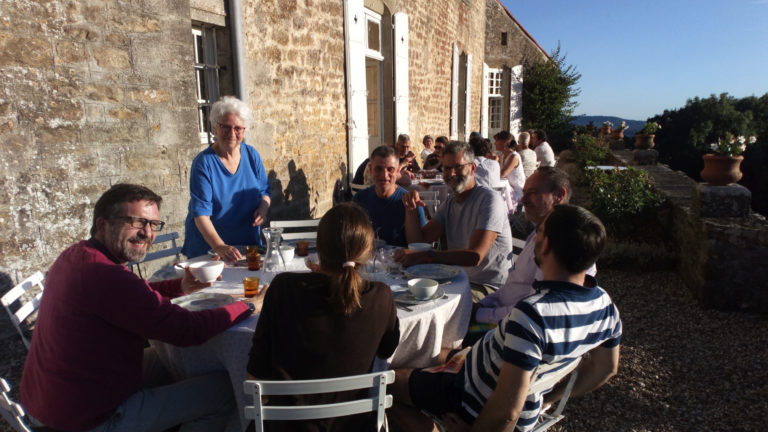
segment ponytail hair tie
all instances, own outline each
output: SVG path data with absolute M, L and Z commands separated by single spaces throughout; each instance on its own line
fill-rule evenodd
M 348 262 L 344 262 L 342 265 L 343 268 L 352 267 L 354 268 L 356 264 L 354 261 L 346 261 Z

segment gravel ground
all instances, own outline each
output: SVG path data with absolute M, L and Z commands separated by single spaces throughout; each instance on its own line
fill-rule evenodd
M 675 272 L 638 273 L 601 269 L 599 275 L 600 283 L 611 295 L 619 307 L 624 327 L 619 374 L 603 387 L 588 395 L 570 400 L 565 411 L 565 419 L 551 430 L 558 431 L 758 431 L 768 430 L 768 317 L 737 312 L 720 312 L 701 309 L 693 300 Z M 3 331 L 10 336 L 0 340 L 0 374 L 11 383 L 13 397 L 18 401 L 18 389 L 26 350 L 18 337 Z M 4 421 L 0 421 L 0 431 L 12 431 Z

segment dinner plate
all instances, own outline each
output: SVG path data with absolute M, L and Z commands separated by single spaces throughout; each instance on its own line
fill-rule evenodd
M 438 288 L 434 295 L 426 299 L 418 299 L 414 297 L 412 293 L 408 290 L 398 291 L 393 291 L 394 301 L 397 303 L 407 305 L 415 305 L 427 303 L 441 298 L 445 295 L 445 293 L 442 288 L 438 287 Z
M 417 182 L 431 185 L 436 184 L 443 184 L 445 180 L 441 179 L 421 179 Z
M 407 277 L 412 278 L 425 278 L 439 280 L 449 279 L 455 276 L 459 273 L 459 269 L 456 267 L 443 264 L 419 264 L 407 268 L 404 272 Z
M 175 298 L 171 300 L 172 303 L 180 306 L 190 311 L 200 311 L 218 307 L 233 303 L 236 300 L 231 296 L 226 294 L 212 293 L 195 293 L 189 295 Z

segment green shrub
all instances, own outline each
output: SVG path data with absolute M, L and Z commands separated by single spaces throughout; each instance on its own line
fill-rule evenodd
M 598 165 L 604 162 L 609 153 L 609 149 L 608 142 L 604 140 L 597 140 L 592 135 L 584 134 L 580 134 L 575 137 L 572 146 L 576 159 L 582 167 L 590 165 Z
M 605 224 L 612 225 L 632 219 L 636 216 L 658 209 L 663 199 L 655 190 L 646 172 L 632 168 L 624 170 L 613 170 L 609 171 L 597 170 L 586 170 L 585 174 L 590 190 L 592 201 L 591 209 Z

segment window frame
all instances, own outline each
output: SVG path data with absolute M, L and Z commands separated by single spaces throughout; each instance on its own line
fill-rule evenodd
M 198 128 L 200 143 L 209 145 L 213 143 L 213 132 L 208 117 L 210 106 L 219 98 L 220 92 L 218 54 L 216 40 L 216 27 L 211 25 L 193 23 L 192 28 L 194 55 L 194 66 L 196 86 Z M 202 53 L 202 60 L 198 57 Z M 203 80 L 201 84 L 201 75 Z

